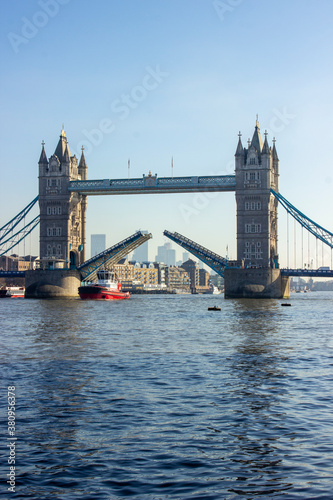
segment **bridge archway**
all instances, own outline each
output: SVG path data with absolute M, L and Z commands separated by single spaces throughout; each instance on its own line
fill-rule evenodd
M 76 268 L 77 266 L 77 253 L 75 251 L 71 250 L 70 253 L 70 268 Z

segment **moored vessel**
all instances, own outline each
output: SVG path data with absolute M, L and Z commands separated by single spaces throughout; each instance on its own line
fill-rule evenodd
M 130 292 L 122 292 L 122 284 L 115 280 L 115 275 L 112 271 L 102 270 L 97 273 L 98 281 L 78 288 L 78 292 L 81 299 L 86 300 L 117 300 L 126 299 L 130 298 Z
M 0 290 L 0 298 L 24 298 L 25 294 L 25 287 L 9 286 L 5 287 Z

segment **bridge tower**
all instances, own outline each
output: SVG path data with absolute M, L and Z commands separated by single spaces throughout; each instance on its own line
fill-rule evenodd
M 277 223 L 278 219 L 277 210 L 278 202 L 271 192 L 271 187 L 278 193 L 279 161 L 275 145 L 275 139 L 273 139 L 273 147 L 268 146 L 267 131 L 263 143 L 257 117 L 255 129 L 252 139 L 248 141 L 248 148 L 243 148 L 240 132 L 235 157 L 236 191 L 237 217 L 237 260 L 245 260 L 245 267 L 278 268 L 278 230 Z
M 225 298 L 277 298 L 288 297 L 290 292 L 289 279 L 281 275 L 278 259 L 278 228 L 277 201 L 271 192 L 271 188 L 278 193 L 279 162 L 274 139 L 272 148 L 268 145 L 267 131 L 263 143 L 261 135 L 257 116 L 256 124 L 252 140 L 248 142 L 247 148 L 243 147 L 240 133 L 235 156 L 236 195 L 237 215 L 237 262 L 229 262 L 224 274 L 225 280 Z M 244 267 L 240 266 L 240 262 L 244 262 Z
M 39 161 L 39 195 L 40 217 L 40 259 L 46 268 L 74 268 L 84 262 L 85 258 L 86 222 L 86 211 L 87 205 L 86 196 L 68 191 L 69 182 L 75 180 L 85 180 L 87 176 L 87 167 L 83 151 L 79 164 L 75 155 L 71 155 L 65 132 L 63 127 L 59 141 L 54 153 L 48 160 L 45 152 L 44 141 L 42 145 L 42 149 Z

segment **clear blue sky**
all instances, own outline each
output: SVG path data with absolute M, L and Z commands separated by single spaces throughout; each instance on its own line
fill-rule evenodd
M 280 162 L 280 192 L 300 209 L 326 228 L 333 230 L 332 192 L 333 184 L 332 164 L 333 104 L 332 95 L 333 3 L 329 0 L 266 1 L 262 0 L 94 0 L 15 0 L 2 3 L 0 20 L 2 73 L 1 84 L 1 204 L 0 227 L 38 194 L 37 165 L 43 139 L 48 157 L 54 152 L 63 122 L 72 152 L 78 154 L 81 144 L 85 143 L 89 179 L 127 177 L 127 160 L 131 159 L 131 177 L 140 177 L 150 170 L 160 176 L 170 176 L 173 155 L 175 176 L 232 173 L 239 129 L 243 135 L 243 144 L 253 133 L 257 113 L 262 133 L 268 128 L 270 144 L 274 135 Z M 163 230 L 177 231 L 223 255 L 229 246 L 229 256 L 236 257 L 235 206 L 234 194 L 221 193 L 211 199 L 197 198 L 193 195 L 90 197 L 88 201 L 87 233 L 97 233 L 106 233 L 110 245 L 140 229 L 148 229 L 154 236 L 150 258 L 155 257 L 155 247 L 164 243 Z M 282 265 L 286 258 L 285 215 L 280 208 L 280 252 Z M 112 121 L 112 131 L 96 133 L 104 119 Z M 188 208 L 196 210 L 190 217 L 183 216 Z M 38 251 L 38 234 L 31 245 Z M 144 82 L 147 88 L 145 95 L 138 89 Z M 124 104 L 127 95 L 135 96 Z

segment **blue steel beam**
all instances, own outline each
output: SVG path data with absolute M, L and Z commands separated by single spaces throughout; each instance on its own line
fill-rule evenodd
M 99 195 L 103 194 L 107 195 L 136 194 L 169 193 L 204 192 L 211 191 L 235 191 L 236 183 L 234 175 L 218 176 L 214 176 L 170 177 L 163 177 L 159 178 L 156 176 L 148 175 L 141 178 L 125 179 L 114 179 L 94 180 L 72 181 L 69 184 L 69 191 L 74 192 L 78 192 L 83 195 Z
M 224 270 L 227 265 L 228 261 L 223 257 L 198 244 L 182 235 L 176 232 L 172 233 L 166 230 L 165 230 L 163 234 L 187 250 L 221 276 L 224 276 Z
M 16 246 L 35 229 L 40 222 L 40 216 L 38 215 L 29 223 L 20 230 L 10 237 L 5 240 L 6 241 L 1 241 L 0 252 L 0 257 L 5 254 L 9 252 L 10 250 Z M 5 247 L 8 242 L 9 246 Z
M 332 233 L 316 223 L 300 211 L 295 207 L 285 198 L 280 194 L 271 189 L 271 192 L 287 211 L 293 217 L 306 229 L 318 239 L 327 245 L 331 248 L 333 248 L 333 233 Z
M 0 271 L 0 277 L 25 277 L 25 271 Z
M 36 203 L 38 200 L 38 195 L 35 199 L 30 202 L 23 210 L 7 223 L 3 226 L 0 229 L 0 242 L 21 222 L 33 207 Z
M 97 272 L 100 268 L 105 267 L 109 269 L 122 259 L 130 252 L 150 239 L 152 235 L 139 231 L 134 234 L 90 259 L 76 268 L 81 272 L 82 281 L 93 281 L 97 276 Z

